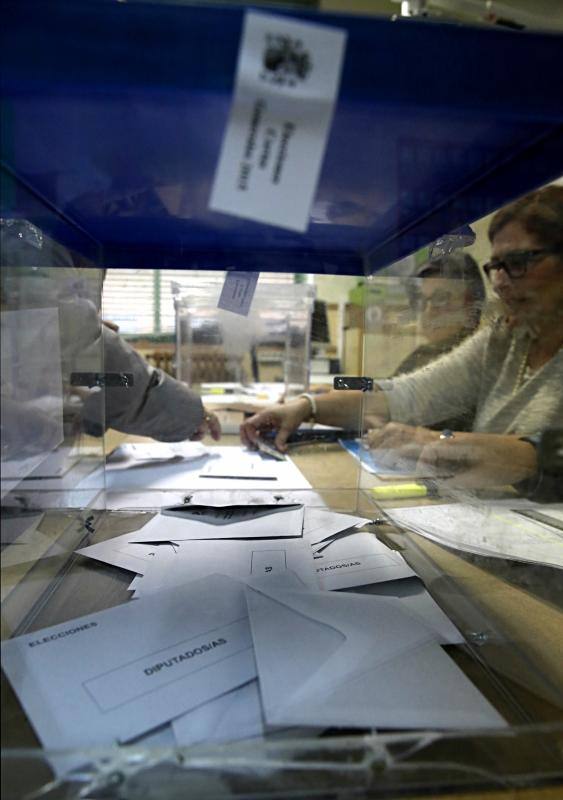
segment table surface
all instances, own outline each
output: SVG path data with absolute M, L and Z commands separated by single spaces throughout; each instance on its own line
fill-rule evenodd
M 557 581 L 557 571 L 548 568 L 499 570 L 497 560 L 469 557 L 429 541 L 418 535 L 383 526 L 377 533 L 387 544 L 401 550 L 424 581 L 429 591 L 457 623 L 468 624 L 474 619 L 486 621 L 489 639 L 481 645 L 480 652 L 486 663 L 486 675 L 471 672 L 474 668 L 462 652 L 455 658 L 488 697 L 495 690 L 486 685 L 490 671 L 510 689 L 512 699 L 516 698 L 516 708 L 504 707 L 502 697 L 496 704 L 511 722 L 562 722 L 560 689 L 563 684 L 563 630 L 561 609 L 534 590 L 534 586 Z M 27 612 L 24 621 L 25 630 L 33 630 L 122 602 L 128 597 L 129 573 L 73 555 L 70 560 L 47 558 L 13 575 L 11 570 L 2 570 L 2 577 L 19 590 L 7 594 L 2 610 L 3 637 L 22 630 L 22 608 Z M 375 507 L 366 490 L 379 479 L 360 472 L 358 462 L 336 445 L 316 445 L 297 448 L 291 455 L 296 464 L 323 499 L 332 509 L 373 515 Z M 35 746 L 37 741 L 4 677 L 1 694 L 8 712 L 3 718 L 3 739 L 9 746 Z M 550 800 L 562 796 L 563 788 L 537 788 L 530 790 L 456 794 L 451 796 L 473 800 L 493 797 Z M 139 514 L 120 514 L 117 521 L 108 515 L 96 529 L 96 541 L 133 530 L 141 524 Z M 111 430 L 106 436 L 106 451 L 124 441 L 150 441 L 139 437 L 126 437 Z M 70 525 L 69 551 L 78 548 L 76 526 Z M 47 519 L 45 531 L 62 523 L 54 517 Z M 221 444 L 238 444 L 238 437 L 225 437 Z M 535 580 L 522 582 L 518 576 L 531 574 Z M 26 607 L 26 589 L 29 585 L 32 599 Z M 37 587 L 46 590 L 37 603 Z

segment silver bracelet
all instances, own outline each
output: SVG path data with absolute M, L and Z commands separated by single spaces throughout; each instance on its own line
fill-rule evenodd
M 316 421 L 317 415 L 317 403 L 315 398 L 313 394 L 307 393 L 303 393 L 298 396 L 298 398 L 304 397 L 309 401 L 311 408 L 311 413 L 308 419 L 311 420 Z

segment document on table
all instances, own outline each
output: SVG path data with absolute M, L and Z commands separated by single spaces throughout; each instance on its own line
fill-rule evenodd
M 92 746 L 131 739 L 253 679 L 256 673 L 243 587 L 241 583 L 223 575 L 214 575 L 188 585 L 178 586 L 155 595 L 6 641 L 2 646 L 3 668 L 45 748 L 60 749 Z
M 467 503 L 456 503 L 385 510 L 394 522 L 438 543 L 463 551 L 482 555 L 542 564 L 563 568 L 563 535 L 553 526 L 527 518 L 509 509 L 504 505 L 475 505 Z M 543 507 L 544 515 L 549 515 L 549 506 Z M 557 505 L 553 507 L 556 513 L 561 507 Z
M 298 537 L 303 536 L 304 518 L 304 508 L 301 504 L 265 506 L 205 506 L 190 504 L 164 509 L 142 528 L 138 532 L 132 541 L 141 542 L 182 541 L 193 540 L 266 539 Z M 223 524 L 218 523 L 223 516 Z
M 241 447 L 216 446 L 207 448 L 208 453 L 197 460 L 151 464 L 139 469 L 117 469 L 106 472 L 106 491 L 114 493 L 138 490 L 204 490 L 265 490 L 269 491 L 308 490 L 312 487 L 291 460 L 277 461 Z M 80 489 L 100 486 L 101 472 L 97 471 L 80 483 Z
M 504 721 L 436 642 L 436 633 L 422 620 L 394 599 L 352 594 L 283 590 L 263 585 L 247 588 L 247 599 L 265 719 L 270 724 L 403 728 L 481 728 L 505 726 Z

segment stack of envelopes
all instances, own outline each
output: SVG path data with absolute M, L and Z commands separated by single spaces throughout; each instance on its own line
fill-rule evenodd
M 372 533 L 360 530 L 365 519 L 292 504 L 273 508 L 175 508 L 164 510 L 138 531 L 78 551 L 137 573 L 133 586 L 138 600 L 13 639 L 3 644 L 4 669 L 46 749 L 82 748 L 136 740 L 149 744 L 190 744 L 278 734 L 289 727 L 434 728 L 482 728 L 504 725 L 503 720 L 442 649 L 441 644 L 463 641 L 461 635 L 435 604 L 399 554 L 383 546 Z M 375 594 L 335 593 L 325 590 L 368 585 Z

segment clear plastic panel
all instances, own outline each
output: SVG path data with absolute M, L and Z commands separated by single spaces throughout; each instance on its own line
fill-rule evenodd
M 463 633 L 470 655 L 465 667 L 474 680 L 472 661 L 481 663 L 495 684 L 494 697 L 508 720 L 517 727 L 526 721 L 560 731 L 562 706 L 560 650 L 561 600 L 560 582 L 563 557 L 561 488 L 563 462 L 552 454 L 560 445 L 563 414 L 561 354 L 561 263 L 546 227 L 545 242 L 511 226 L 491 228 L 491 217 L 475 223 L 476 239 L 471 247 L 436 253 L 423 252 L 367 279 L 363 376 L 373 379 L 373 388 L 357 399 L 362 408 L 362 441 L 356 454 L 362 461 L 361 493 L 376 502 L 382 520 L 394 526 L 385 536 L 401 551 L 443 609 Z M 561 214 L 561 197 L 541 200 L 552 205 L 551 214 Z
M 0 224 L 2 263 L 1 359 L 2 373 L 2 620 L 3 636 L 21 631 L 39 599 L 66 564 L 75 548 L 88 539 L 93 513 L 88 509 L 103 502 L 104 478 L 104 441 L 90 423 L 93 413 L 103 433 L 105 391 L 103 387 L 104 357 L 99 316 L 102 271 L 77 266 L 72 253 L 43 234 L 41 230 L 24 219 L 3 219 Z
M 320 516 L 317 528 L 302 532 L 313 549 L 312 573 L 326 601 L 384 604 L 390 598 L 434 634 L 428 650 L 381 663 L 371 682 L 364 661 L 351 670 L 363 724 L 323 723 L 332 705 L 346 709 L 341 686 L 334 684 L 318 708 L 318 725 L 262 726 L 248 735 L 244 713 L 238 728 L 226 711 L 204 735 L 179 691 L 173 721 L 118 745 L 113 734 L 92 750 L 85 739 L 68 749 L 54 736 L 44 750 L 35 731 L 37 710 L 52 702 L 47 689 L 39 689 L 28 715 L 4 677 L 8 726 L 4 761 L 7 796 L 124 797 L 386 797 L 448 789 L 503 788 L 551 782 L 561 776 L 560 617 L 560 569 L 555 565 L 562 507 L 536 501 L 529 483 L 506 481 L 494 462 L 483 482 L 460 480 L 452 464 L 420 457 L 424 446 L 460 446 L 475 424 L 465 401 L 437 409 L 418 391 L 405 394 L 420 418 L 393 418 L 395 382 L 424 374 L 496 322 L 495 299 L 477 271 L 469 282 L 442 263 L 439 275 L 422 254 L 368 279 L 364 304 L 347 312 L 364 343 L 363 367 L 353 376 L 373 379 L 377 390 L 360 393 L 343 428 L 346 436 L 292 446 L 279 489 L 261 482 L 234 488 L 212 469 L 216 463 L 244 481 L 257 458 L 267 480 L 273 457 L 241 449 L 237 429 L 243 413 L 261 412 L 255 401 L 274 384 L 252 373 L 253 358 L 271 348 L 281 379 L 274 388 L 287 401 L 308 387 L 310 324 L 313 295 L 310 285 L 258 289 L 248 319 L 217 310 L 218 288 L 195 283 L 188 296 L 177 300 L 177 379 L 152 370 L 117 333 L 102 324 L 99 312 L 103 272 L 9 264 L 3 278 L 6 392 L 18 405 L 19 413 L 2 421 L 9 435 L 6 463 L 28 444 L 20 438 L 29 405 L 46 432 L 29 440 L 37 472 L 65 445 L 84 456 L 88 474 L 69 471 L 26 489 L 25 463 L 3 499 L 9 518 L 20 524 L 12 544 L 3 544 L 3 557 L 47 541 L 46 551 L 28 550 L 23 561 L 3 564 L 3 639 L 23 635 L 73 621 L 70 632 L 100 610 L 130 605 L 132 591 L 146 603 L 153 567 L 166 549 L 157 592 L 180 587 L 224 569 L 233 543 L 215 543 L 199 574 L 188 566 L 180 575 L 173 560 L 201 544 L 143 537 L 144 526 L 168 536 L 191 506 L 294 504 Z M 197 429 L 180 427 L 200 406 L 199 393 L 208 412 L 221 414 L 221 398 L 239 414 L 237 425 L 215 444 L 206 434 L 200 456 Z M 307 634 L 300 619 L 296 628 L 270 627 L 284 639 L 279 686 L 302 662 Z M 363 605 L 352 625 L 367 659 L 379 649 L 367 635 L 373 620 Z M 324 631 L 311 627 L 311 650 L 332 646 L 339 610 Z M 115 541 L 115 550 L 99 560 L 75 554 L 80 547 Z M 477 725 L 465 692 L 500 725 Z M 223 372 L 195 376 L 198 349 Z M 282 537 L 271 550 L 292 570 L 291 546 Z M 371 702 L 388 713 L 378 724 L 364 722 Z M 91 680 L 99 681 L 107 653 L 93 658 Z M 95 372 L 102 387 L 84 387 L 84 374 Z M 39 676 L 24 665 L 21 679 L 39 685 Z M 152 447 L 152 463 L 139 451 L 123 449 L 133 445 Z M 252 555 L 250 579 L 267 563 Z M 125 629 L 146 641 L 145 623 Z M 432 677 L 436 664 L 444 671 L 444 690 Z M 21 361 L 33 364 L 33 372 L 22 382 Z M 108 456 L 102 467 L 101 434 L 105 434 Z M 383 581 L 377 572 L 390 566 L 397 571 Z M 356 517 L 335 523 L 331 511 Z M 450 384 L 443 378 L 434 385 L 444 395 Z M 318 417 L 323 422 L 323 394 L 317 395 Z M 86 308 L 99 335 L 91 337 Z M 77 312 L 69 324 L 61 309 Z M 20 328 L 10 315 L 24 314 Z M 433 699 L 424 705 L 422 685 Z M 66 404 L 74 411 L 67 428 Z M 41 337 L 30 335 L 40 321 Z M 119 651 L 119 636 L 108 649 Z M 355 652 L 342 661 L 353 666 Z M 341 404 L 353 396 L 342 391 Z
M 222 288 L 215 283 L 206 284 L 196 280 L 185 295 L 176 298 L 177 377 L 191 386 L 206 389 L 205 384 L 233 383 L 233 389 L 243 390 L 251 384 L 264 384 L 262 393 L 271 393 L 274 400 L 283 397 L 290 399 L 307 390 L 309 385 L 311 330 L 311 318 L 314 296 L 314 287 L 307 284 L 281 285 L 275 286 L 258 282 L 249 313 L 245 316 L 217 307 Z

